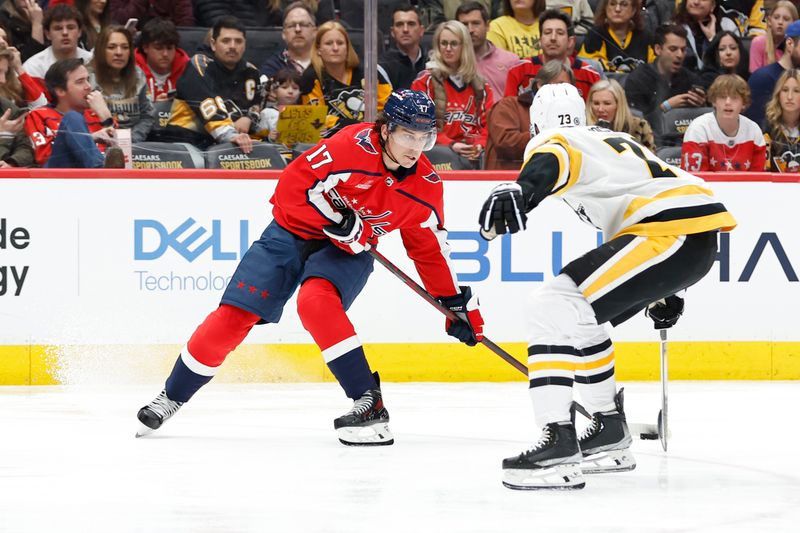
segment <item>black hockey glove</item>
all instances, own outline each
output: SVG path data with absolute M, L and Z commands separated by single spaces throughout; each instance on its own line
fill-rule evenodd
M 671 295 L 648 306 L 645 310 L 645 314 L 653 320 L 655 329 L 667 329 L 675 325 L 682 314 L 684 309 L 684 299 L 675 295 Z
M 465 285 L 460 287 L 461 292 L 453 296 L 437 298 L 439 302 L 452 311 L 458 316 L 460 320 L 454 321 L 446 318 L 446 330 L 448 334 L 456 338 L 469 346 L 474 346 L 483 340 L 483 328 L 484 322 L 479 309 L 478 310 L 479 302 L 477 296 L 473 295 L 471 289 Z
M 479 216 L 480 234 L 485 240 L 491 240 L 500 234 L 515 233 L 526 228 L 527 217 L 525 213 L 525 203 L 520 185 L 516 183 L 508 183 L 499 185 L 493 189 L 489 197 L 484 203 Z

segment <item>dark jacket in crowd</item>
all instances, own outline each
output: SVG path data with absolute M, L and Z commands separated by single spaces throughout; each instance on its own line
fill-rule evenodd
M 142 28 L 145 23 L 151 19 L 157 17 L 171 20 L 177 26 L 194 26 L 195 22 L 191 0 L 110 0 L 109 8 L 112 20 L 123 25 L 131 18 L 138 18 L 138 28 Z
M 658 71 L 654 63 L 638 66 L 626 79 L 625 91 L 630 107 L 637 109 L 642 112 L 645 116 L 658 109 L 659 104 L 670 97 L 688 92 L 693 85 L 700 85 L 700 80 L 698 76 L 684 67 L 679 72 L 669 80 L 665 79 Z
M 428 53 L 425 49 L 421 49 L 421 53 L 415 62 L 396 47 L 392 47 L 382 55 L 379 64 L 384 70 L 394 89 L 409 88 L 419 73 L 425 70 L 425 65 L 427 61 Z
M 31 142 L 23 128 L 21 131 L 12 136 L 0 135 L 0 160 L 17 167 L 29 167 L 34 166 L 34 152 Z M 18 110 L 17 106 L 12 102 L 5 98 L 0 98 L 0 115 L 4 114 L 7 109 L 11 109 L 11 116 L 14 117 Z
M 193 0 L 196 25 L 204 27 L 213 27 L 218 18 L 228 15 L 236 17 L 249 27 L 276 27 L 282 25 L 282 10 L 273 11 L 267 10 L 265 0 Z
M 15 7 L 14 0 L 5 0 L 0 8 L 0 24 L 7 28 L 12 45 L 20 51 L 21 59 L 23 63 L 29 58 L 45 49 L 47 47 L 44 43 L 40 43 L 31 37 L 31 24 L 20 17 Z

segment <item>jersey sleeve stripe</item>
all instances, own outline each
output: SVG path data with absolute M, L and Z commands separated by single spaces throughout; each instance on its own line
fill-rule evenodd
M 657 222 L 639 223 L 623 229 L 615 237 L 630 234 L 641 236 L 657 236 L 683 234 L 686 235 L 706 232 L 718 229 L 725 232 L 733 230 L 738 224 L 729 212 L 726 211 L 704 216 L 688 219 L 680 219 Z

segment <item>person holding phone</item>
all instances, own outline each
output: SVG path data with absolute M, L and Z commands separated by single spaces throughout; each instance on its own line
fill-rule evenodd
M 687 48 L 687 31 L 681 26 L 674 24 L 659 27 L 656 32 L 654 44 L 655 61 L 638 67 L 628 77 L 625 84 L 625 92 L 631 106 L 646 115 L 658 110 L 666 112 L 673 108 L 684 107 L 698 107 L 706 105 L 705 93 L 698 76 L 683 66 Z
M 715 0 L 686 0 L 679 4 L 674 18 L 674 22 L 683 26 L 687 31 L 687 51 L 684 66 L 692 71 L 699 72 L 704 66 L 704 56 L 714 38 L 719 32 L 727 30 L 737 35 L 741 33 L 735 22 L 726 16 Z

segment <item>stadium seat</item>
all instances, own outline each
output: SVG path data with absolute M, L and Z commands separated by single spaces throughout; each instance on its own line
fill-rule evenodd
M 665 113 L 657 110 L 650 114 L 647 118 L 653 130 L 656 144 L 659 147 L 680 145 L 682 141 L 684 134 L 690 123 L 699 116 L 712 111 L 712 107 L 703 107 L 699 108 L 675 108 Z
M 148 141 L 159 141 L 161 133 L 166 127 L 171 116 L 172 100 L 162 101 L 154 102 L 156 120 L 151 130 L 148 135 Z
M 285 45 L 281 36 L 282 28 L 247 28 L 245 58 L 257 67 L 261 65 L 267 57 L 282 49 Z M 194 55 L 202 44 L 209 29 L 201 27 L 179 27 L 178 32 L 180 36 L 180 45 L 190 56 Z
M 457 154 L 448 146 L 444 145 L 436 145 L 430 150 L 424 153 L 431 162 L 434 167 L 437 171 L 460 170 L 475 170 L 471 162 Z
M 244 154 L 239 147 L 230 142 L 211 146 L 206 152 L 206 168 L 213 169 L 254 170 L 273 170 L 285 168 L 286 162 L 281 153 L 282 145 L 278 145 L 267 143 L 254 142 L 251 154 Z
M 201 169 L 205 168 L 205 160 L 202 152 L 193 146 L 185 143 L 145 142 L 132 144 L 132 168 L 137 169 L 159 169 L 170 168 Z
M 656 155 L 661 159 L 669 164 L 677 167 L 681 166 L 681 146 L 672 146 L 670 147 L 665 147 L 658 149 Z
M 610 80 L 612 79 L 616 81 L 624 88 L 629 73 L 619 72 L 605 72 L 606 78 Z
M 308 150 L 312 148 L 317 145 L 314 143 L 296 143 L 292 148 L 292 158 L 293 160 Z

